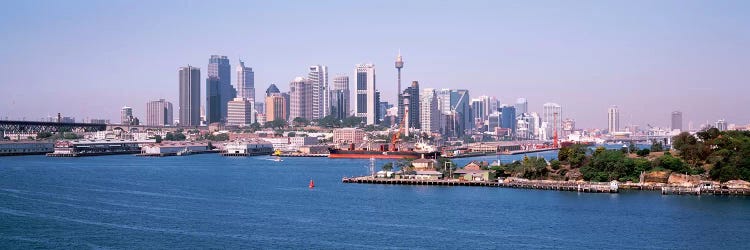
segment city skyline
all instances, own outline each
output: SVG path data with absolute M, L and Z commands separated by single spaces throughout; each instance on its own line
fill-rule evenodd
M 701 124 L 724 119 L 729 123 L 746 124 L 750 115 L 739 94 L 749 89 L 743 69 L 750 57 L 742 45 L 750 42 L 746 2 L 704 3 L 700 2 L 548 3 L 545 8 L 532 4 L 493 2 L 446 3 L 424 6 L 418 2 L 404 3 L 393 9 L 389 3 L 346 3 L 335 6 L 326 5 L 277 3 L 235 3 L 232 8 L 218 8 L 209 3 L 165 2 L 140 4 L 81 2 L 40 5 L 13 1 L 0 16 L 8 40 L 0 50 L 0 60 L 5 66 L 0 75 L 0 92 L 12 94 L 0 101 L 2 118 L 36 120 L 59 113 L 78 118 L 117 120 L 121 106 L 133 107 L 135 117 L 145 118 L 147 101 L 162 99 L 178 104 L 174 71 L 185 64 L 205 69 L 208 55 L 227 55 L 233 63 L 241 59 L 256 72 L 255 89 L 263 89 L 276 82 L 283 91 L 290 89 L 284 83 L 298 75 L 306 75 L 308 65 L 327 65 L 332 76 L 342 73 L 352 78 L 351 68 L 358 63 L 374 63 L 378 72 L 377 87 L 384 101 L 395 104 L 397 72 L 392 59 L 399 49 L 408 65 L 402 72 L 402 82 L 419 81 L 423 88 L 467 89 L 474 96 L 485 95 L 498 97 L 500 103 L 511 104 L 519 97 L 527 98 L 529 111 L 541 113 L 543 103 L 559 103 L 565 111 L 563 119 L 573 118 L 579 128 L 605 128 L 608 124 L 604 114 L 610 105 L 620 107 L 621 127 L 631 124 L 669 127 L 671 111 L 681 110 L 685 123 Z M 353 24 L 334 21 L 354 14 L 343 11 L 361 7 L 369 8 L 364 17 L 373 19 L 372 39 L 363 44 L 330 38 L 339 30 L 352 30 Z M 309 13 L 342 13 L 321 19 L 327 26 L 322 30 L 308 31 L 298 26 L 307 16 L 310 9 L 318 10 Z M 227 12 L 208 27 L 198 13 L 204 10 Z M 230 32 L 241 18 L 252 19 L 246 32 Z M 289 42 L 302 33 L 312 44 L 301 46 Z M 287 20 L 275 20 L 273 15 L 299 9 Z M 389 15 L 423 17 L 390 21 Z M 35 73 L 39 61 L 45 62 L 45 74 Z M 220 43 L 210 42 L 221 36 L 226 38 Z M 124 21 L 130 14 L 141 19 Z M 584 7 L 596 10 L 574 12 Z M 308 50 L 307 46 L 318 46 L 319 50 Z M 173 15 L 159 15 L 169 9 Z

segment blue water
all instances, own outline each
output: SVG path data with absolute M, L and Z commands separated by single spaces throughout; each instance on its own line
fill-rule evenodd
M 362 248 L 450 249 L 463 248 L 529 248 L 620 249 L 624 248 L 685 249 L 747 249 L 750 230 L 750 199 L 742 197 L 686 196 L 664 196 L 654 192 L 624 192 L 617 194 L 583 194 L 568 192 L 471 187 L 404 186 L 341 183 L 341 177 L 366 174 L 369 161 L 319 158 L 285 158 L 283 162 L 270 161 L 268 157 L 238 158 L 223 158 L 217 155 L 196 155 L 184 157 L 142 158 L 127 155 L 78 158 L 47 158 L 40 156 L 0 157 L 0 249 L 59 248 L 69 249 L 78 248 L 293 248 L 297 249 Z M 311 190 L 306 186 L 313 178 L 317 186 Z M 491 162 L 495 157 L 480 158 Z M 459 159 L 463 164 L 472 159 Z

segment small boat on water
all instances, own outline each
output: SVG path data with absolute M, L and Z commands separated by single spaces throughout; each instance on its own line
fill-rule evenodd
M 314 181 L 311 179 L 309 184 L 309 188 L 312 189 L 315 187 Z

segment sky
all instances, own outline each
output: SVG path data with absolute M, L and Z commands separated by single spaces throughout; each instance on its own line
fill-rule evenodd
M 518 97 L 528 98 L 530 111 L 541 113 L 544 102 L 555 102 L 562 106 L 562 117 L 575 119 L 577 128 L 607 128 L 607 108 L 616 104 L 621 110 L 621 126 L 631 124 L 669 127 L 671 111 L 682 110 L 685 127 L 691 120 L 695 126 L 720 119 L 737 124 L 750 124 L 750 48 L 750 1 L 377 1 L 64 1 L 5 1 L 0 15 L 0 118 L 35 120 L 60 113 L 77 119 L 104 118 L 118 123 L 121 106 L 132 106 L 136 115 L 144 121 L 146 102 L 163 98 L 178 106 L 178 67 L 189 65 L 201 67 L 201 77 L 205 79 L 208 60 L 211 54 L 228 55 L 234 69 L 240 59 L 253 68 L 258 96 L 273 82 L 286 92 L 289 82 L 297 76 L 306 76 L 308 66 L 317 64 L 328 65 L 330 78 L 337 74 L 353 75 L 355 63 L 374 63 L 376 68 L 376 84 L 386 101 L 394 102 L 396 85 L 395 57 L 400 49 L 405 62 L 402 77 L 404 87 L 414 80 L 419 81 L 421 88 L 465 88 L 473 98 L 482 95 L 496 96 L 502 103 L 513 104 Z

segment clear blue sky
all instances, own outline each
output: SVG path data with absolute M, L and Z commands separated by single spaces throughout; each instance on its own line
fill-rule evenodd
M 201 68 L 204 79 L 209 54 L 228 55 L 234 67 L 240 57 L 255 70 L 257 93 L 261 94 L 270 83 L 276 83 L 284 92 L 294 76 L 304 76 L 308 65 L 327 64 L 332 76 L 337 73 L 352 74 L 355 63 L 376 64 L 377 85 L 389 102 L 395 94 L 394 56 L 400 48 L 405 59 L 404 82 L 418 80 L 423 88 L 468 88 L 472 96 L 495 95 L 504 103 L 512 103 L 518 97 L 527 97 L 531 111 L 541 112 L 543 102 L 557 102 L 563 106 L 563 117 L 576 118 L 578 127 L 606 127 L 607 107 L 617 105 L 621 108 L 623 125 L 630 123 L 668 126 L 671 110 L 683 110 L 685 122 L 694 121 L 695 125 L 725 117 L 730 123 L 750 124 L 750 46 L 750 1 L 458 1 L 446 3 L 433 1 L 38 1 L 7 1 L 0 10 L 0 117 L 33 120 L 60 112 L 78 118 L 107 118 L 117 122 L 120 106 L 129 105 L 143 120 L 147 101 L 162 98 L 178 104 L 178 67 L 190 64 Z

